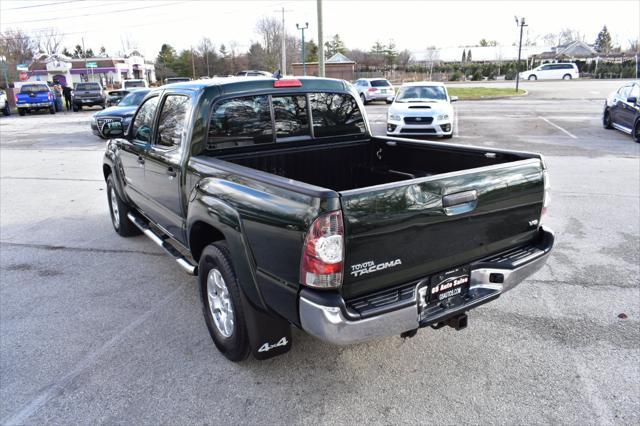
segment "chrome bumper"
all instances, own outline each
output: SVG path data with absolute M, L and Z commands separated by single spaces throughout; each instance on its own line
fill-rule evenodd
M 465 304 L 449 309 L 439 309 L 419 312 L 418 307 L 423 294 L 420 289 L 426 289 L 422 281 L 416 285 L 410 305 L 404 302 L 403 306 L 383 314 L 362 319 L 355 319 L 356 314 L 348 313 L 344 301 L 335 297 L 322 300 L 321 293 L 305 289 L 301 293 L 299 303 L 300 324 L 303 330 L 321 340 L 338 345 L 346 345 L 394 335 L 444 321 L 497 298 L 503 293 L 513 288 L 525 279 L 540 269 L 546 262 L 553 246 L 554 240 L 554 232 L 541 226 L 539 250 L 529 258 L 520 258 L 516 266 L 501 267 L 500 263 L 492 263 L 485 261 L 480 261 L 471 265 L 469 299 Z

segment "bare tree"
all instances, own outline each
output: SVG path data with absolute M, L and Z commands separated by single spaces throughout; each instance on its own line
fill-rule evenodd
M 281 46 L 281 38 L 283 30 L 281 21 L 273 17 L 261 17 L 256 24 L 256 32 L 260 37 L 262 46 L 264 50 L 264 64 L 269 70 L 273 70 L 277 69 L 280 62 Z M 287 47 L 287 56 L 288 56 L 290 49 Z M 282 72 L 285 73 L 284 69 Z
M 38 48 L 40 52 L 50 55 L 57 53 L 61 50 L 62 45 L 63 37 L 56 28 L 48 28 L 41 31 L 38 36 Z

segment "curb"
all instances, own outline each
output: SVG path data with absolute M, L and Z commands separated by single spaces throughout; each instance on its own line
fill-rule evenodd
M 528 90 L 524 89 L 524 93 L 520 94 L 516 94 L 507 96 L 484 96 L 479 98 L 465 99 L 460 100 L 457 102 L 465 102 L 469 101 L 476 102 L 474 101 L 495 100 L 500 100 L 507 99 L 520 98 L 526 96 L 529 94 Z

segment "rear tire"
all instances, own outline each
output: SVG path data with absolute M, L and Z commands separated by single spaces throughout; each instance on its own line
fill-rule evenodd
M 573 77 L 569 74 L 565 74 L 562 79 L 565 80 L 571 80 L 572 78 Z
M 633 138 L 636 143 L 640 143 L 640 120 L 637 120 L 634 126 L 633 133 Z
M 611 113 L 607 110 L 606 109 L 603 115 L 603 127 L 606 129 L 612 129 L 612 123 L 610 114 Z
M 10 106 L 9 108 L 8 102 L 7 102 L 4 109 L 3 110 L 3 115 L 5 116 L 9 116 L 11 113 Z
M 362 100 L 363 105 L 367 105 L 368 103 L 364 94 L 360 94 L 361 102 Z
M 200 258 L 198 270 L 198 277 L 205 321 L 210 334 L 218 350 L 228 359 L 234 362 L 242 361 L 250 355 L 250 348 L 247 329 L 244 315 L 239 285 L 228 250 L 223 244 L 218 243 L 209 245 L 204 249 Z
M 127 215 L 131 209 L 119 196 L 115 188 L 113 175 L 109 175 L 107 179 L 107 194 L 110 214 L 114 230 L 121 236 L 126 237 L 138 235 L 142 232 L 128 219 Z
M 19 117 L 20 116 L 24 116 L 26 115 L 26 111 L 24 109 L 20 108 L 18 108 Z
M 537 76 L 535 75 L 530 75 L 528 78 L 528 80 L 533 81 L 537 80 Z
M 56 113 L 56 109 L 54 105 L 51 105 L 49 108 L 49 112 L 50 114 L 54 114 Z

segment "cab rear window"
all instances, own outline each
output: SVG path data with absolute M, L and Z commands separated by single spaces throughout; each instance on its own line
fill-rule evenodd
M 23 85 L 21 88 L 20 93 L 37 93 L 48 92 L 49 90 L 48 86 L 40 84 L 41 85 Z
M 100 90 L 100 85 L 96 83 L 80 83 L 76 85 L 75 90 L 80 91 Z
M 364 134 L 366 130 L 363 117 L 354 98 L 348 94 L 320 92 L 320 93 L 249 96 L 226 99 L 216 103 L 212 109 L 207 139 L 207 151 L 211 151 L 262 144 L 270 144 L 309 140 L 332 136 L 357 135 Z

